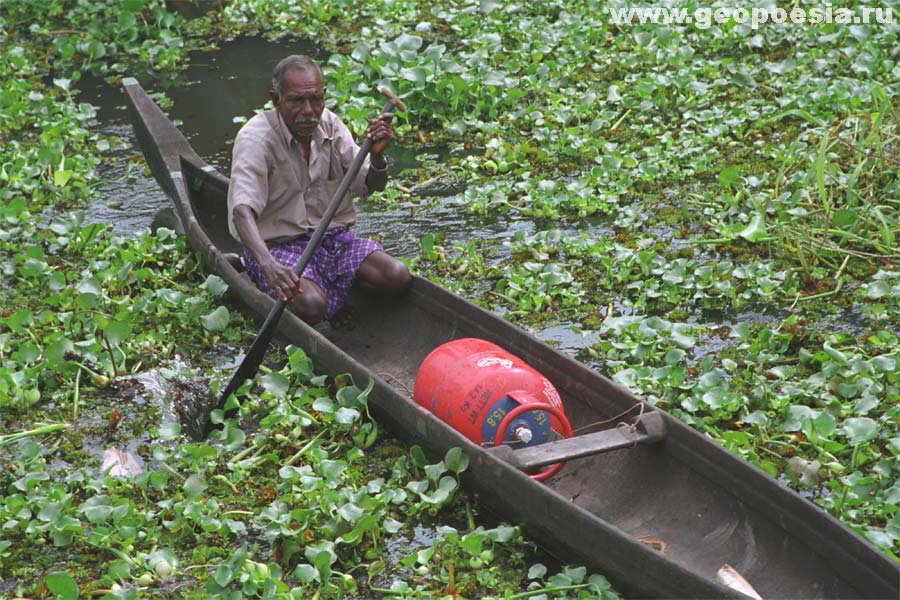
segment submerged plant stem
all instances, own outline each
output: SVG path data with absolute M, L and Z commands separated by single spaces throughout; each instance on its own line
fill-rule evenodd
M 291 466 L 305 453 L 312 448 L 319 439 L 324 435 L 325 431 L 324 430 L 315 436 L 286 462 L 284 466 Z
M 77 372 L 74 385 L 73 400 L 73 421 L 77 420 L 78 416 L 79 401 L 80 389 L 80 379 L 82 370 L 79 368 Z
M 26 438 L 55 432 L 69 427 L 69 423 L 59 423 L 55 424 L 49 424 L 37 427 L 26 431 L 10 434 L 0 435 L 0 447 L 7 445 Z

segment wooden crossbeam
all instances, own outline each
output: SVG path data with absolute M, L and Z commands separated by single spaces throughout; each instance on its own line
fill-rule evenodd
M 640 444 L 647 444 L 657 442 L 665 437 L 665 426 L 661 414 L 655 411 L 643 414 L 636 428 L 618 427 L 594 433 L 545 443 L 519 449 L 514 449 L 507 445 L 496 446 L 490 450 L 503 460 L 512 464 L 521 469 L 530 469 Z

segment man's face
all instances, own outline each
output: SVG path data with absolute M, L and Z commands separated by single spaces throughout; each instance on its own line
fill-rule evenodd
M 273 94 L 272 98 L 275 106 L 295 138 L 309 138 L 314 133 L 325 106 L 324 98 L 325 90 L 321 76 L 315 69 L 291 68 L 283 72 L 281 96 Z

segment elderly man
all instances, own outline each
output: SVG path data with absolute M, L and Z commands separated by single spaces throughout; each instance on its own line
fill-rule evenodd
M 355 210 L 349 194 L 344 198 L 310 262 L 300 277 L 293 270 L 359 148 L 341 119 L 325 107 L 325 89 L 320 67 L 307 56 L 293 55 L 281 60 L 273 71 L 273 88 L 269 93 L 276 109 L 255 115 L 239 132 L 234 144 L 228 206 L 230 233 L 244 245 L 244 260 L 249 275 L 263 292 L 287 302 L 293 311 L 310 325 L 335 316 L 341 309 L 354 282 L 389 295 L 399 294 L 410 284 L 411 276 L 403 263 L 385 253 L 379 243 L 357 236 L 348 229 L 355 222 Z M 360 196 L 385 187 L 387 180 L 387 164 L 384 153 L 394 136 L 389 115 L 381 115 L 369 123 L 365 136 L 373 141 L 372 149 L 350 191 Z

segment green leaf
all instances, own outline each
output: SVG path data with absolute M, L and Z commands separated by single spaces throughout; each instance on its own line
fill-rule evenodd
M 802 427 L 804 422 L 808 420 L 814 420 L 819 415 L 819 411 L 816 411 L 809 407 L 804 405 L 792 405 L 788 407 L 785 421 L 782 430 L 786 432 L 799 431 Z
M 428 465 L 424 468 L 426 475 L 431 481 L 436 481 L 448 470 L 443 463 L 438 463 L 436 464 Z
M 390 517 L 386 517 L 382 524 L 382 528 L 389 533 L 393 534 L 399 532 L 403 527 L 403 523 L 400 522 Z
M 24 309 L 20 309 L 5 320 L 11 330 L 17 333 L 22 333 L 25 331 L 25 327 L 31 323 L 33 319 L 33 315 L 32 311 Z
M 428 460 L 422 448 L 418 445 L 413 445 L 410 449 L 410 456 L 412 461 L 414 465 L 418 467 L 423 468 L 428 464 Z
M 672 332 L 672 340 L 679 348 L 683 349 L 687 349 L 691 348 L 695 345 L 695 341 L 693 337 L 677 329 Z
M 740 169 L 739 165 L 731 165 L 720 172 L 717 179 L 718 179 L 719 184 L 725 187 L 731 187 L 738 183 L 740 179 Z
M 429 483 L 426 479 L 421 481 L 411 481 L 406 485 L 409 490 L 421 495 L 426 492 L 430 488 Z
M 823 349 L 827 355 L 836 361 L 845 365 L 849 363 L 845 354 L 833 348 L 828 342 L 823 344 Z
M 889 283 L 883 280 L 879 280 L 866 285 L 866 295 L 868 299 L 876 300 L 891 294 L 892 289 Z
M 98 295 L 90 292 L 82 292 L 76 298 L 76 305 L 83 310 L 91 310 L 97 308 L 100 303 Z
M 469 457 L 458 447 L 454 447 L 447 451 L 443 463 L 451 471 L 457 474 L 464 472 L 469 467 Z
M 44 583 L 57 600 L 77 600 L 79 595 L 79 588 L 73 577 L 69 573 L 62 571 L 48 573 Z
M 216 275 L 211 274 L 207 276 L 205 282 L 200 287 L 214 296 L 220 296 L 228 290 L 228 285 L 223 279 Z
M 60 169 L 55 171 L 53 175 L 54 183 L 57 187 L 64 187 L 74 175 L 74 171 L 70 170 Z
M 416 51 L 423 45 L 423 38 L 417 36 L 406 34 L 401 34 L 394 42 L 399 49 L 404 50 L 411 50 Z
M 290 387 L 290 381 L 283 374 L 276 372 L 272 372 L 261 377 L 259 381 L 265 391 L 278 398 L 282 398 L 285 397 Z
M 622 101 L 622 97 L 618 86 L 613 84 L 608 87 L 607 94 L 607 102 L 614 103 L 618 103 Z
M 334 480 L 340 477 L 346 468 L 347 464 L 341 461 L 324 460 L 320 463 L 319 473 L 327 480 Z
M 109 498 L 105 495 L 99 495 L 90 498 L 83 503 L 79 510 L 80 512 L 84 513 L 88 521 L 92 524 L 103 523 L 113 511 L 113 507 L 109 505 Z
M 315 581 L 319 578 L 318 569 L 307 563 L 300 564 L 294 569 L 293 574 L 301 583 L 309 583 Z
M 45 353 L 45 359 L 48 365 L 57 369 L 61 368 L 62 364 L 66 362 L 66 353 L 70 351 L 74 348 L 73 342 L 66 338 L 59 338 L 49 343 L 46 348 Z
M 516 527 L 512 526 L 499 526 L 486 532 L 489 540 L 500 543 L 506 543 L 513 539 L 517 531 Z
M 856 40 L 860 42 L 864 42 L 868 40 L 871 36 L 871 29 L 866 25 L 860 25 L 851 25 L 849 28 L 850 33 Z
M 16 352 L 13 353 L 13 358 L 20 364 L 30 364 L 37 361 L 41 355 L 40 349 L 37 345 L 29 343 L 23 343 Z
M 102 295 L 102 288 L 99 282 L 94 277 L 90 277 L 82 280 L 76 287 L 76 290 L 80 293 L 87 294 Z
M 744 87 L 748 87 L 755 88 L 757 84 L 753 77 L 749 74 L 742 72 L 737 72 L 732 77 L 732 81 L 736 84 Z
M 188 477 L 183 486 L 183 489 L 187 497 L 193 499 L 207 489 L 208 485 L 205 480 L 200 476 L 195 474 Z
M 107 576 L 115 580 L 122 579 L 126 579 L 131 577 L 131 564 L 124 560 L 114 560 L 107 566 Z
M 547 567 L 542 564 L 538 563 L 530 567 L 527 575 L 529 579 L 537 579 L 539 580 L 544 578 L 547 572 Z
M 349 425 L 356 421 L 361 416 L 358 410 L 351 408 L 346 408 L 342 407 L 334 414 L 335 420 L 338 424 Z
M 758 242 L 759 241 L 766 237 L 767 233 L 765 215 L 758 211 L 752 218 L 750 222 L 738 235 L 752 243 Z
M 48 270 L 48 264 L 42 260 L 40 260 L 33 258 L 28 258 L 20 269 L 20 273 L 25 277 L 37 277 L 42 275 Z
M 213 572 L 213 580 L 220 586 L 224 588 L 230 583 L 233 578 L 233 571 L 226 565 L 221 565 Z
M 228 310 L 225 306 L 220 306 L 209 314 L 199 317 L 204 328 L 211 332 L 220 332 L 226 329 L 230 321 L 230 315 Z
M 856 446 L 874 439 L 878 434 L 878 424 L 873 420 L 866 417 L 856 417 L 847 419 L 842 426 L 841 429 L 848 438 L 851 445 Z
M 367 513 L 363 509 L 351 502 L 347 502 L 338 509 L 338 514 L 345 520 L 352 523 Z
M 313 365 L 305 351 L 298 347 L 289 344 L 286 349 L 290 366 L 292 372 L 299 375 L 305 379 L 312 377 L 313 373 Z
M 165 423 L 158 428 L 159 438 L 164 441 L 169 441 L 179 438 L 181 431 L 181 426 L 179 422 L 175 421 L 171 422 Z
M 312 405 L 312 409 L 315 411 L 327 414 L 333 413 L 335 409 L 335 404 L 330 398 L 326 397 L 322 397 L 315 400 Z
M 133 13 L 138 13 L 143 11 L 145 6 L 146 0 L 122 0 L 122 8 L 126 11 Z
M 104 334 L 113 346 L 117 346 L 125 339 L 131 336 L 132 329 L 130 324 L 124 321 L 112 321 L 103 327 Z
M 63 513 L 64 505 L 59 502 L 50 502 L 42 506 L 38 514 L 38 519 L 45 522 L 54 523 L 60 519 Z
M 370 378 L 366 390 L 360 390 L 356 385 L 348 385 L 341 388 L 337 391 L 335 397 L 342 407 L 356 407 L 361 408 L 365 407 L 368 397 L 374 386 L 374 379 Z

